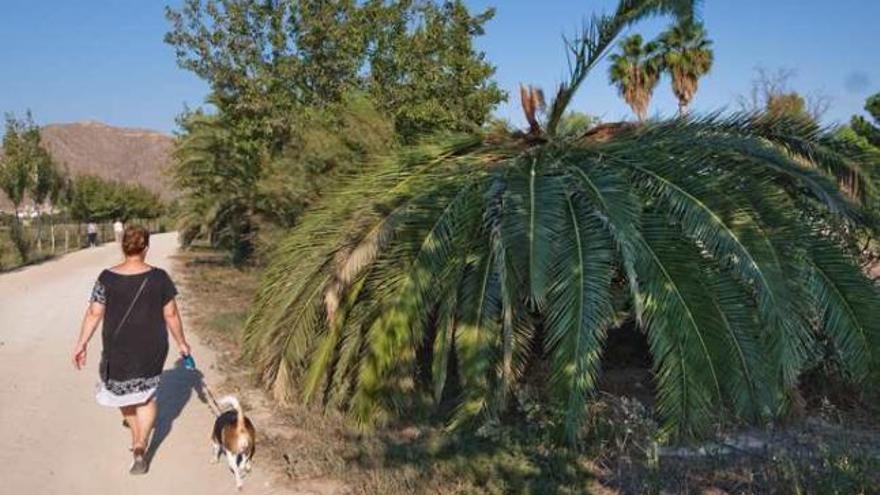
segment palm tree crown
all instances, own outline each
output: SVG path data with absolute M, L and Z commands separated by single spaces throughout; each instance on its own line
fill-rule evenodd
M 713 63 L 714 53 L 711 47 L 712 41 L 707 39 L 705 27 L 700 22 L 684 22 L 675 25 L 660 35 L 659 39 L 663 68 L 671 74 L 673 91 L 679 101 L 679 114 L 684 115 L 698 88 L 698 80 L 710 71 Z
M 449 137 L 369 163 L 365 174 L 339 184 L 322 206 L 307 214 L 275 252 L 245 332 L 245 350 L 280 400 L 294 394 L 344 409 L 366 424 L 427 404 L 453 404 L 452 425 L 498 417 L 516 406 L 533 369 L 550 371 L 537 388 L 542 400 L 555 411 L 556 423 L 571 441 L 577 438 L 587 399 L 598 387 L 606 335 L 624 318 L 633 318 L 646 336 L 652 357 L 658 411 L 670 436 L 704 432 L 724 410 L 743 420 L 767 420 L 785 413 L 800 375 L 820 355 L 835 355 L 852 383 L 875 384 L 880 373 L 880 307 L 875 289 L 830 234 L 860 219 L 859 200 L 873 194 L 858 164 L 835 150 L 824 131 L 804 121 L 750 115 L 720 116 L 598 127 L 578 136 L 554 133 L 575 89 L 621 30 L 640 16 L 682 4 L 655 0 L 624 0 L 614 16 L 599 17 L 576 46 L 571 81 L 560 86 L 550 108 L 545 132 L 536 121 L 533 132 Z M 859 177 L 852 197 L 841 194 L 834 177 Z
M 638 117 L 640 122 L 646 119 L 648 106 L 661 74 L 661 65 L 658 56 L 659 45 L 654 42 L 643 43 L 642 35 L 635 34 L 624 39 L 620 45 L 620 53 L 610 55 L 611 64 L 609 74 L 611 82 L 616 85 L 620 94 Z

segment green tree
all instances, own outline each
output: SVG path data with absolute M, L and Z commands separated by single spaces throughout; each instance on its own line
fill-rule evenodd
M 12 203 L 16 213 L 11 229 L 12 237 L 22 261 L 27 261 L 30 256 L 31 240 L 27 238 L 18 215 L 21 206 L 25 199 L 30 199 L 37 213 L 51 195 L 55 195 L 60 184 L 58 170 L 47 150 L 41 144 L 40 128 L 33 121 L 32 115 L 29 111 L 23 119 L 17 119 L 13 114 L 7 114 L 5 132 L 3 139 L 3 156 L 0 162 L 0 188 Z M 41 242 L 38 229 L 37 243 Z
M 862 116 L 857 115 L 852 117 L 850 126 L 855 132 L 869 141 L 874 146 L 880 148 L 880 92 L 866 99 L 865 109 L 874 121 L 872 122 Z
M 109 180 L 93 175 L 82 175 L 70 179 L 65 200 L 65 205 L 71 218 L 80 222 L 95 221 L 112 221 L 118 219 L 124 221 L 134 218 L 157 218 L 162 212 L 164 206 L 158 195 L 139 184 L 130 184 Z
M 43 216 L 43 208 L 48 202 L 53 209 L 63 183 L 62 174 L 47 151 L 38 144 L 38 151 L 35 156 L 31 172 L 32 176 L 28 193 L 32 201 L 34 210 L 37 214 L 36 222 L 37 226 L 35 234 L 37 251 L 41 252 L 42 248 L 44 221 Z
M 345 102 L 328 111 L 314 110 L 302 114 L 303 130 L 293 142 L 269 161 L 257 186 L 260 216 L 271 224 L 286 228 L 294 225 L 303 211 L 320 200 L 322 192 L 341 177 L 356 175 L 369 165 L 365 162 L 375 155 L 386 152 L 396 144 L 394 124 L 373 105 L 367 97 L 360 95 L 346 97 Z
M 375 139 L 387 145 L 386 122 L 394 126 L 398 138 L 413 140 L 423 133 L 469 129 L 482 125 L 503 94 L 490 79 L 495 71 L 473 47 L 472 39 L 481 34 L 493 11 L 472 16 L 462 2 L 367 1 L 339 0 L 329 1 L 285 0 L 266 2 L 251 0 L 186 0 L 181 8 L 166 10 L 172 27 L 165 40 L 176 49 L 179 64 L 207 81 L 213 89 L 209 101 L 217 110 L 210 118 L 203 114 L 183 125 L 174 174 L 185 195 L 182 204 L 188 240 L 200 234 L 231 251 L 235 259 L 242 260 L 253 252 L 259 225 L 289 226 L 302 208 L 318 199 L 323 181 L 333 176 L 335 167 L 353 156 L 363 157 L 356 147 Z M 344 134 L 337 151 L 321 144 L 334 132 L 348 133 L 345 119 L 354 114 L 353 104 L 368 109 L 370 123 L 379 123 L 360 138 Z M 232 178 L 225 184 L 216 184 L 215 171 Z
M 259 143 L 244 146 L 226 126 L 222 116 L 196 112 L 181 121 L 184 131 L 178 140 L 174 155 L 173 175 L 176 187 L 184 194 L 180 222 L 184 244 L 189 244 L 198 238 L 206 238 L 216 247 L 229 251 L 234 261 L 240 263 L 248 259 L 255 250 L 261 225 L 288 227 L 293 225 L 302 211 L 318 199 L 323 188 L 340 175 L 354 174 L 367 157 L 394 145 L 393 125 L 364 97 L 349 97 L 343 103 L 326 110 L 312 109 L 300 115 L 304 130 L 284 148 L 272 156 L 260 152 Z
M 304 398 L 343 408 L 365 423 L 380 421 L 427 402 L 455 404 L 452 425 L 501 417 L 515 401 L 535 365 L 551 372 L 537 387 L 569 439 L 577 437 L 586 400 L 596 389 L 606 333 L 624 307 L 645 332 L 653 359 L 658 410 L 667 434 L 686 436 L 706 431 L 722 409 L 743 420 L 761 421 L 785 414 L 800 376 L 818 353 L 818 341 L 829 342 L 849 380 L 863 386 L 876 385 L 880 371 L 880 309 L 875 288 L 827 234 L 829 221 L 857 224 L 864 211 L 837 188 L 835 171 L 862 174 L 858 166 L 826 145 L 825 133 L 798 120 L 711 117 L 617 126 L 605 139 L 571 138 L 558 132 L 570 97 L 623 28 L 646 15 L 674 6 L 667 2 L 627 0 L 612 15 L 597 17 L 582 35 L 570 78 L 557 92 L 539 132 L 465 136 L 407 149 L 377 162 L 371 173 L 339 184 L 281 243 L 266 274 L 245 332 L 245 350 L 279 400 L 299 391 Z
M 40 143 L 40 133 L 39 128 L 34 122 L 29 111 L 23 119 L 17 119 L 11 114 L 6 115 L 5 133 L 3 139 L 3 154 L 0 172 L 0 185 L 17 212 L 29 193 L 38 188 L 43 192 L 45 183 L 46 171 L 51 165 L 51 159 Z
M 179 138 L 174 153 L 173 177 L 178 190 L 183 193 L 180 223 L 184 244 L 188 244 L 200 236 L 207 237 L 213 246 L 228 250 L 236 262 L 243 262 L 253 251 L 253 234 L 256 227 L 256 187 L 261 175 L 262 159 L 259 144 L 235 139 L 234 133 L 225 126 L 221 117 L 196 112 L 180 120 L 183 132 Z
M 620 94 L 636 115 L 640 122 L 644 122 L 647 116 L 648 107 L 654 91 L 660 78 L 662 66 L 659 57 L 659 45 L 655 42 L 643 43 L 642 35 L 634 34 L 624 39 L 620 45 L 620 53 L 612 54 L 610 58 L 611 64 L 609 71 L 610 80 L 617 88 Z
M 140 184 L 124 183 L 116 183 L 117 199 L 117 213 L 112 219 L 118 219 L 123 221 L 127 221 L 131 219 L 153 219 L 158 217 L 165 212 L 165 204 L 157 194 L 144 186 Z
M 838 129 L 832 143 L 840 152 L 848 155 L 851 159 L 860 163 L 874 189 L 880 188 L 880 129 L 862 116 L 853 116 L 850 125 Z M 880 257 L 880 246 L 876 240 L 880 216 L 880 202 L 874 196 L 868 206 L 873 221 L 857 228 L 841 231 L 839 237 L 848 243 L 852 252 L 859 256 L 870 272 L 874 273 Z M 876 124 L 880 125 L 880 93 L 867 99 L 865 108 Z
M 675 25 L 660 35 L 658 40 L 660 45 L 663 67 L 671 76 L 673 91 L 679 102 L 679 115 L 686 115 L 689 105 L 697 91 L 699 79 L 710 71 L 713 63 L 714 53 L 711 47 L 712 43 L 706 36 L 706 31 L 704 25 L 698 22 L 686 22 Z
M 179 64 L 209 82 L 220 111 L 248 124 L 252 131 L 281 147 L 296 127 L 296 116 L 302 107 L 338 104 L 351 91 L 363 91 L 374 96 L 381 109 L 398 119 L 402 135 L 481 125 L 504 95 L 490 79 L 495 71 L 472 46 L 473 37 L 483 34 L 483 26 L 492 16 L 492 10 L 473 16 L 460 0 L 441 3 L 404 1 L 300 0 L 255 1 L 186 0 L 180 9 L 166 9 L 172 28 L 165 40 L 175 48 Z
M 421 135 L 450 130 L 463 131 L 470 130 L 485 123 L 494 107 L 506 97 L 492 79 L 496 70 L 473 45 L 474 38 L 484 35 L 484 25 L 494 17 L 494 10 L 490 9 L 472 16 L 462 0 L 454 0 L 437 4 L 433 2 L 397 2 L 397 7 L 388 7 L 381 22 L 376 23 L 375 49 L 369 56 L 370 72 L 366 80 L 366 88 L 380 109 L 393 117 L 399 135 L 406 141 L 411 141 Z

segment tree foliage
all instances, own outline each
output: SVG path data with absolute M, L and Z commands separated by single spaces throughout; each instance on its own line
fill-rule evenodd
M 711 47 L 712 43 L 707 37 L 704 25 L 698 22 L 685 22 L 674 25 L 662 33 L 658 39 L 660 46 L 663 69 L 671 75 L 673 91 L 679 101 L 679 114 L 684 115 L 698 88 L 699 79 L 710 71 L 713 63 L 714 53 Z
M 861 163 L 867 177 L 874 189 L 880 188 L 880 129 L 861 116 L 853 116 L 850 126 L 841 127 L 835 134 L 832 143 L 837 149 Z M 870 215 L 869 222 L 856 228 L 848 229 L 838 229 L 837 235 L 848 243 L 851 252 L 860 257 L 864 265 L 876 280 L 876 269 L 880 256 L 880 246 L 877 241 L 880 215 L 880 202 L 877 197 L 872 197 L 867 205 Z M 880 98 L 876 95 L 867 100 L 866 109 L 879 125 L 880 123 Z
M 873 122 L 859 115 L 853 116 L 851 120 L 850 127 L 859 135 L 863 137 L 874 146 L 880 148 L 880 92 L 866 99 L 865 110 L 871 117 Z
M 369 56 L 370 73 L 366 78 L 366 88 L 380 109 L 394 119 L 397 131 L 404 141 L 411 142 L 419 136 L 441 131 L 468 131 L 485 123 L 494 107 L 506 97 L 492 79 L 496 68 L 487 62 L 483 53 L 475 50 L 472 40 L 484 34 L 484 25 L 495 16 L 493 8 L 473 16 L 461 0 L 438 3 L 431 2 L 396 2 L 386 10 L 376 34 L 375 49 Z
M 34 122 L 29 111 L 23 119 L 18 119 L 12 114 L 7 114 L 0 161 L 0 189 L 12 203 L 16 214 L 11 224 L 11 237 L 22 261 L 27 261 L 31 252 L 31 240 L 25 232 L 18 216 L 20 207 L 25 200 L 30 200 L 36 210 L 43 206 L 46 200 L 56 200 L 64 184 L 64 175 L 55 164 L 47 150 L 42 146 L 40 128 Z
M 351 173 L 350 164 L 366 158 L 379 142 L 383 151 L 398 141 L 412 141 L 427 133 L 479 128 L 504 95 L 491 80 L 495 70 L 472 45 L 494 13 L 491 9 L 473 16 L 460 0 L 441 2 L 384 1 L 240 0 L 186 0 L 181 8 L 166 10 L 172 27 L 165 40 L 176 49 L 178 63 L 210 83 L 213 114 L 184 115 L 173 174 L 184 195 L 183 222 L 187 240 L 201 234 L 231 252 L 237 261 L 250 257 L 262 226 L 290 226 L 300 211 L 319 197 L 325 183 L 336 174 Z
M 636 115 L 640 122 L 647 118 L 647 110 L 654 91 L 660 79 L 662 66 L 659 56 L 659 44 L 655 42 L 644 43 L 641 34 L 634 34 L 624 39 L 620 44 L 620 53 L 612 54 L 610 58 L 611 64 L 609 71 L 610 80 L 617 88 L 620 94 Z
M 107 180 L 91 175 L 82 175 L 71 178 L 63 201 L 71 218 L 81 222 L 94 221 L 99 222 L 106 221 L 155 218 L 161 215 L 164 209 L 163 203 L 157 194 L 139 184 L 130 184 L 117 181 Z
M 262 142 L 256 139 L 245 141 L 231 129 L 225 116 L 195 112 L 181 119 L 182 132 L 175 148 L 172 172 L 176 187 L 183 195 L 181 207 L 181 226 L 184 244 L 188 244 L 200 237 L 206 237 L 216 247 L 227 250 L 237 264 L 246 260 L 254 253 L 261 225 L 266 224 L 285 228 L 294 224 L 303 210 L 316 201 L 327 184 L 340 176 L 357 172 L 353 167 L 367 159 L 370 155 L 393 145 L 395 138 L 390 122 L 364 97 L 353 96 L 327 109 L 308 109 L 299 115 L 304 129 L 274 155 L 267 152 Z
M 366 2 L 297 0 L 256 1 L 186 0 L 181 8 L 166 10 L 172 28 L 165 40 L 175 48 L 179 64 L 210 83 L 218 109 L 236 118 L 251 121 L 252 130 L 282 146 L 296 125 L 296 112 L 303 107 L 339 104 L 351 91 L 371 94 L 380 109 L 394 118 L 399 134 L 410 138 L 421 133 L 478 126 L 485 122 L 494 106 L 505 97 L 491 79 L 494 69 L 473 46 L 472 40 L 483 33 L 483 25 L 494 16 L 491 9 L 473 16 L 461 0 L 428 2 L 370 0 Z
M 252 235 L 255 228 L 256 184 L 260 177 L 263 158 L 262 144 L 253 140 L 247 141 L 235 137 L 235 132 L 225 125 L 221 117 L 208 115 L 197 111 L 181 118 L 180 123 L 183 131 L 178 138 L 173 157 L 172 174 L 177 189 L 183 196 L 178 210 L 183 243 L 187 245 L 200 235 L 206 236 L 214 246 L 228 250 L 235 261 L 244 261 L 253 251 Z
M 6 114 L 5 133 L 3 139 L 3 152 L 0 158 L 0 187 L 17 210 L 26 199 L 30 199 L 36 205 L 40 205 L 52 196 L 57 196 L 62 183 L 62 175 L 46 149 L 42 146 L 40 128 L 34 122 L 29 111 L 23 119 L 18 119 L 12 114 Z
M 331 111 L 313 110 L 306 112 L 301 116 L 304 126 L 302 133 L 267 164 L 263 179 L 258 184 L 261 202 L 262 217 L 275 225 L 291 228 L 304 210 L 319 201 L 324 190 L 342 177 L 350 177 L 359 174 L 363 163 L 372 157 L 385 152 L 396 145 L 394 124 L 363 95 L 351 95 Z

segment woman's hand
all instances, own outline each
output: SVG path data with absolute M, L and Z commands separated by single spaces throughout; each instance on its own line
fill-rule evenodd
M 191 350 L 189 344 L 185 342 L 183 342 L 178 345 L 180 353 L 185 356 L 190 354 Z
M 72 360 L 75 367 L 80 370 L 86 366 L 86 348 L 88 343 L 96 329 L 98 324 L 103 317 L 105 308 L 104 304 L 93 300 L 89 305 L 84 315 L 78 340 L 74 350 Z
M 75 348 L 73 354 L 72 360 L 74 365 L 76 369 L 80 370 L 84 368 L 86 364 L 87 354 L 86 344 L 82 343 L 78 343 Z
M 191 351 L 190 347 L 184 335 L 182 323 L 175 299 L 172 299 L 163 306 L 163 314 L 166 324 L 171 335 L 178 346 L 181 355 L 189 355 Z

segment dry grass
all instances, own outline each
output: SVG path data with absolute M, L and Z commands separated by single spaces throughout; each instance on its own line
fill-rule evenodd
M 369 433 L 357 431 L 338 414 L 296 404 L 280 408 L 259 388 L 240 357 L 238 343 L 251 299 L 257 288 L 259 273 L 252 269 L 239 270 L 228 265 L 223 255 L 197 250 L 179 256 L 180 270 L 190 326 L 226 358 L 220 368 L 228 380 L 221 386 L 240 395 L 262 434 L 259 463 L 279 470 L 293 488 L 317 494 L 526 493 L 544 494 L 617 493 L 745 493 L 826 493 L 857 494 L 880 493 L 880 432 L 876 419 L 862 413 L 859 428 L 850 424 L 854 415 L 826 403 L 810 409 L 810 417 L 783 429 L 747 432 L 759 447 L 730 449 L 660 448 L 654 440 L 659 436 L 650 409 L 641 402 L 605 393 L 590 407 L 590 436 L 582 453 L 557 447 L 550 439 L 540 403 L 533 403 L 508 425 L 481 428 L 478 432 L 450 434 L 430 421 L 399 425 Z M 741 429 L 727 432 L 735 438 L 744 436 Z

